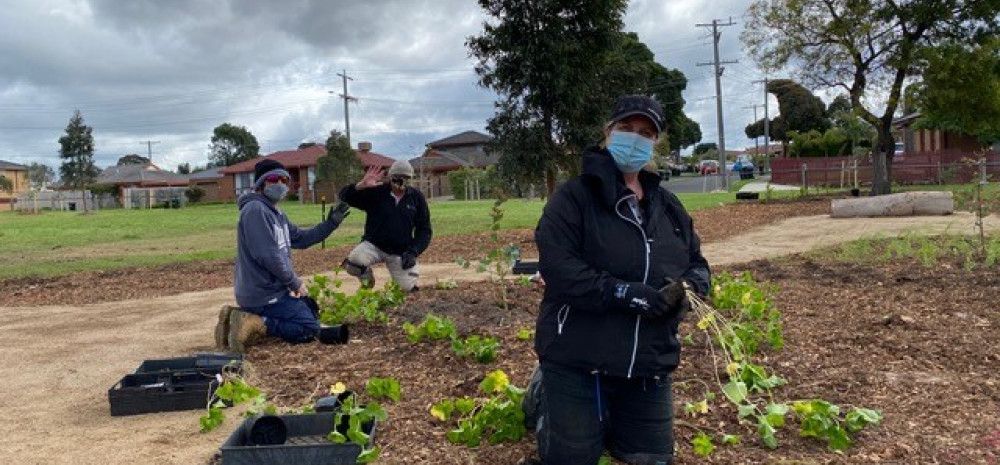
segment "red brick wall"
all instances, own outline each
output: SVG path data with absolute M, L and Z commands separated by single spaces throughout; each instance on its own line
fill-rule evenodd
M 232 174 L 228 174 L 218 181 L 218 200 L 226 202 L 235 202 L 235 175 Z

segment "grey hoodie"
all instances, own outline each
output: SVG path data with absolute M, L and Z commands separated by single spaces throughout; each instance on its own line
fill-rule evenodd
M 276 208 L 274 203 L 259 193 L 249 193 L 240 197 L 238 203 L 240 214 L 237 232 L 237 253 L 235 265 L 235 296 L 238 304 L 245 308 L 260 307 L 273 303 L 284 295 L 299 288 L 302 282 L 293 269 L 291 258 L 291 248 L 304 249 L 323 240 L 330 235 L 337 225 L 327 220 L 310 229 L 301 229 L 290 223 L 285 214 Z

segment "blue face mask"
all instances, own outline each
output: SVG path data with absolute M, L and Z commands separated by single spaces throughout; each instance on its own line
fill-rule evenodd
M 611 131 L 607 148 L 613 157 L 618 168 L 625 173 L 635 173 L 640 171 L 651 159 L 654 144 L 652 140 L 633 132 L 615 131 Z
M 288 186 L 282 183 L 278 183 L 274 184 L 268 185 L 263 189 L 263 195 L 273 202 L 277 203 L 285 198 L 289 190 Z

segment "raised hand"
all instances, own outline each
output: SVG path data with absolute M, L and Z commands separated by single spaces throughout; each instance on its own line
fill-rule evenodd
M 361 181 L 358 182 L 356 186 L 359 189 L 363 189 L 380 186 L 384 183 L 385 172 L 383 168 L 377 166 L 373 166 L 367 169 Z

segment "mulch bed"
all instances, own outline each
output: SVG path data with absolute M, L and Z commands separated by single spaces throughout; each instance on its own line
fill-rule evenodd
M 768 353 L 763 363 L 790 382 L 775 393 L 783 399 L 823 398 L 837 404 L 865 406 L 882 410 L 885 421 L 857 435 L 855 445 L 843 455 L 828 452 L 823 444 L 797 436 L 794 422 L 778 433 L 780 448 L 772 451 L 759 444 L 752 427 L 736 424 L 736 412 L 717 396 L 708 415 L 690 419 L 683 412 L 683 404 L 702 400 L 705 388 L 696 379 L 712 383 L 711 357 L 696 330 L 695 346 L 685 347 L 682 365 L 675 374 L 675 411 L 679 420 L 675 427 L 679 464 L 708 463 L 943 463 L 948 464 L 995 463 L 1000 457 L 1000 380 L 995 370 L 1000 364 L 1000 315 L 995 311 L 1000 275 L 995 268 L 968 272 L 951 263 L 927 269 L 911 261 L 875 266 L 818 262 L 800 256 L 788 260 L 755 262 L 734 269 L 752 271 L 757 278 L 770 281 L 781 288 L 774 300 L 784 317 L 786 349 Z M 395 376 L 403 385 L 404 401 L 387 405 L 390 419 L 381 426 L 376 442 L 384 449 L 379 463 L 514 464 L 534 454 L 534 440 L 530 435 L 518 443 L 470 449 L 448 443 L 444 437 L 447 428 L 429 417 L 428 406 L 442 398 L 475 394 L 478 382 L 492 369 L 504 369 L 516 385 L 524 386 L 536 361 L 529 341 L 516 340 L 517 329 L 533 326 L 540 289 L 512 286 L 514 306 L 506 312 L 495 305 L 489 283 L 472 283 L 453 290 L 422 290 L 393 312 L 388 327 L 356 326 L 348 346 L 290 345 L 274 342 L 251 348 L 248 357 L 254 367 L 254 378 L 279 404 L 297 406 L 339 380 L 359 390 L 373 376 Z M 498 363 L 483 365 L 455 357 L 446 343 L 409 344 L 399 327 L 403 321 L 419 321 L 428 311 L 454 318 L 461 332 L 493 335 L 503 342 Z M 708 460 L 694 456 L 689 441 L 698 429 L 742 435 L 741 445 L 719 447 Z M 682 326 L 682 335 L 693 332 L 691 321 Z
M 49 278 L 19 278 L 0 280 L 0 305 L 21 306 L 50 305 L 75 305 L 156 297 L 181 293 L 213 289 L 232 285 L 233 260 L 210 260 L 149 267 L 128 268 L 106 271 L 84 272 Z M 723 207 L 697 211 L 692 214 L 696 227 L 703 242 L 719 241 L 739 234 L 753 228 L 796 216 L 829 214 L 829 199 L 819 198 L 810 200 L 780 201 L 764 204 L 755 202 L 730 204 Z M 460 257 L 469 259 L 482 257 L 491 245 L 489 232 L 471 235 L 440 237 L 434 239 L 430 247 L 420 258 L 424 263 L 448 263 Z M 293 259 L 298 272 L 304 275 L 329 271 L 340 264 L 350 250 L 350 245 L 324 249 L 293 250 Z M 518 244 L 524 257 L 537 257 L 532 230 L 501 231 L 502 242 Z

